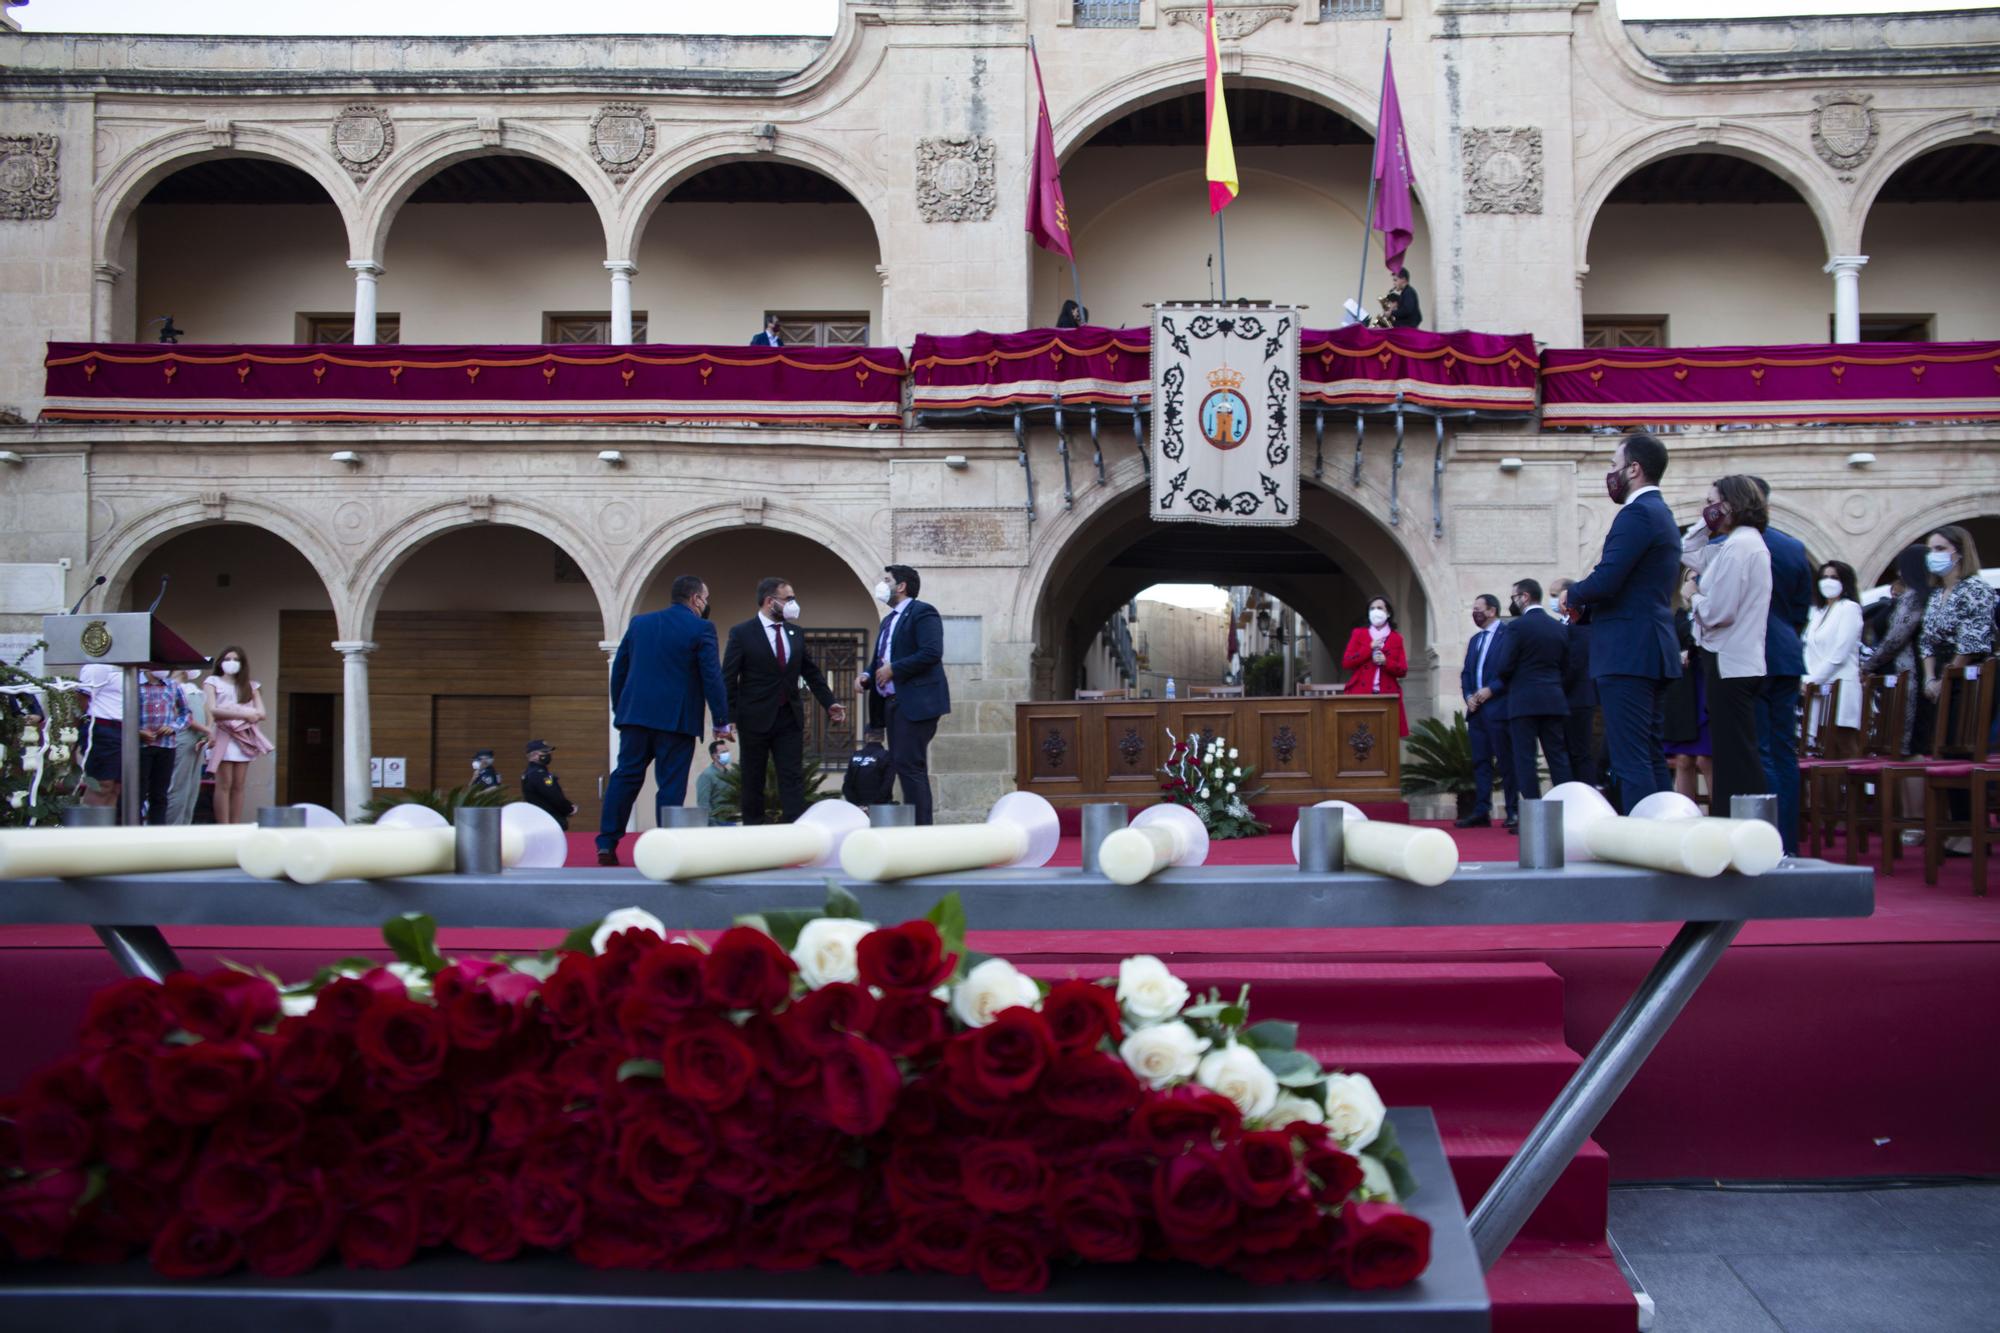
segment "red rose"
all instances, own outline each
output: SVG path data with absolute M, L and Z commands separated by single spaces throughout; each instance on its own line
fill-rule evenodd
M 328 1116 L 314 1120 L 307 1135 L 286 1155 L 286 1171 L 294 1177 L 310 1173 L 333 1173 L 343 1170 L 346 1164 L 360 1149 L 360 1139 L 348 1119 Z
M 104 1162 L 114 1170 L 153 1181 L 171 1182 L 180 1180 L 197 1140 L 194 1131 L 162 1119 L 155 1119 L 134 1130 L 106 1135 L 102 1148 Z
M 184 1196 L 188 1211 L 196 1222 L 238 1233 L 266 1218 L 278 1205 L 283 1185 L 275 1167 L 268 1164 L 211 1156 L 201 1162 L 187 1185 Z
M 152 1070 L 152 1094 L 160 1114 L 177 1123 L 189 1125 L 209 1124 L 224 1115 L 252 1088 L 262 1068 L 254 1049 L 245 1043 L 200 1043 L 169 1048 L 154 1060 Z
M 786 1030 L 791 1039 L 804 1050 L 822 1053 L 838 1048 L 845 1034 L 865 1034 L 870 1030 L 878 1003 L 867 990 L 853 983 L 833 982 L 806 994 L 791 1005 L 785 1015 Z
M 648 996 L 665 1008 L 676 1010 L 691 1010 L 704 1005 L 704 974 L 707 956 L 698 947 L 682 942 L 666 942 L 651 948 L 635 966 L 632 983 L 635 990 Z
M 413 1202 L 417 1216 L 418 1248 L 425 1249 L 440 1245 L 447 1240 L 455 1224 L 455 1178 L 441 1173 L 421 1181 L 414 1193 Z
M 549 1080 L 567 1100 L 600 1097 L 615 1085 L 617 1070 L 628 1055 L 621 1045 L 608 1040 L 590 1039 L 564 1049 L 548 1070 Z
M 137 1047 L 127 1046 L 108 1050 L 96 1061 L 99 1085 L 110 1108 L 111 1118 L 120 1125 L 128 1127 L 143 1125 L 156 1116 L 151 1086 L 152 1054 Z
M 464 1160 L 476 1144 L 479 1129 L 454 1090 L 441 1081 L 397 1098 L 401 1124 L 410 1136 L 438 1163 L 455 1166 Z
M 670 1033 L 662 1053 L 665 1085 L 681 1098 L 704 1110 L 722 1111 L 734 1104 L 743 1094 L 758 1070 L 756 1055 L 735 1027 L 725 1019 L 706 1014 L 692 1016 Z
M 1336 1205 L 1347 1199 L 1362 1183 L 1363 1171 L 1357 1158 L 1329 1144 L 1307 1148 L 1301 1159 L 1301 1164 L 1312 1179 L 1311 1196 L 1321 1204 Z
M 849 1173 L 794 1199 L 784 1211 L 782 1225 L 783 1242 L 787 1248 L 818 1258 L 825 1256 L 845 1242 L 850 1234 L 861 1197 L 859 1178 Z
M 821 1054 L 821 1088 L 827 1121 L 844 1133 L 857 1136 L 871 1135 L 885 1125 L 902 1086 L 902 1075 L 894 1059 L 885 1050 L 862 1037 L 848 1035 L 840 1038 L 840 1044 Z
M 990 1024 L 958 1035 L 946 1046 L 944 1062 L 954 1085 L 962 1081 L 983 1098 L 1000 1099 L 1032 1091 L 1054 1054 L 1054 1046 L 1042 1016 L 1029 1008 L 1015 1007 L 1001 1011 Z
M 431 1167 L 430 1157 L 406 1134 L 397 1134 L 363 1146 L 349 1156 L 341 1168 L 340 1177 L 351 1197 L 364 1200 L 408 1191 Z
M 975 1207 L 991 1213 L 1008 1213 L 1024 1211 L 1036 1204 L 1043 1182 L 1042 1164 L 1034 1150 L 1024 1142 L 1003 1140 L 980 1144 L 964 1156 L 963 1179 L 966 1200 Z
M 212 1142 L 219 1151 L 241 1158 L 261 1159 L 275 1157 L 289 1150 L 305 1133 L 305 1115 L 296 1105 L 263 1095 L 237 1108 L 218 1126 Z
M 1230 1189 L 1241 1202 L 1254 1207 L 1268 1207 L 1279 1202 L 1303 1183 L 1296 1166 L 1291 1135 L 1280 1131 L 1245 1132 L 1224 1147 L 1221 1156 L 1221 1169 Z
M 435 1008 L 404 998 L 381 996 L 363 1014 L 355 1032 L 356 1049 L 366 1064 L 389 1088 L 415 1088 L 442 1073 L 449 1046 L 446 1020 Z
M 987 1223 L 974 1237 L 972 1251 L 975 1271 L 989 1290 L 1005 1292 L 1034 1292 L 1046 1288 L 1049 1278 L 1047 1243 L 1040 1232 L 1022 1222 L 1009 1220 Z
M 1340 1269 L 1340 1256 L 1337 1246 L 1338 1224 L 1314 1212 L 1314 1220 L 1288 1245 L 1279 1249 L 1264 1251 L 1252 1248 L 1257 1236 L 1244 1232 L 1242 1250 L 1230 1265 L 1231 1270 L 1253 1283 L 1268 1284 L 1322 1281 Z
M 353 1033 L 361 1017 L 384 992 L 374 985 L 357 978 L 339 977 L 316 992 L 314 1005 L 307 1017 L 309 1024 L 336 1034 L 349 1035 Z
M 786 1210 L 772 1210 L 759 1216 L 750 1223 L 742 1240 L 745 1261 L 752 1267 L 766 1271 L 796 1271 L 812 1267 L 817 1261 L 817 1255 L 794 1244 L 785 1224 Z
M 198 978 L 186 972 L 169 975 L 164 984 L 165 1001 L 174 1020 L 183 1028 L 209 1041 L 239 1041 L 253 1030 L 277 1021 L 280 1008 L 277 988 L 265 978 L 224 969 Z
M 885 1200 L 878 1200 L 862 1209 L 854 1218 L 846 1239 L 831 1251 L 831 1257 L 855 1272 L 871 1274 L 888 1272 L 897 1265 L 899 1227 L 895 1213 Z
M 91 1123 L 65 1102 L 30 1095 L 14 1115 L 15 1129 L 19 1139 L 18 1158 L 21 1166 L 31 1172 L 66 1169 L 84 1164 L 90 1154 L 94 1138 Z
M 540 991 L 540 1008 L 545 1022 L 560 1040 L 575 1040 L 588 1032 L 595 1013 L 597 990 L 595 960 L 590 954 L 570 953 L 563 956 L 555 972 L 545 980 Z
M 1107 1037 L 1115 1044 L 1122 1038 L 1119 1006 L 1113 991 L 1108 987 L 1081 980 L 1069 980 L 1055 984 L 1044 999 L 1041 1010 L 1057 1046 L 1066 1051 L 1093 1050 Z
M 491 991 L 482 988 L 465 990 L 441 1002 L 451 1042 L 460 1047 L 473 1050 L 492 1049 L 510 1036 L 521 1024 L 523 1016 L 519 1008 L 496 997 Z
M 96 1225 L 103 1233 L 129 1245 L 149 1246 L 170 1217 L 178 1211 L 177 1192 L 159 1187 L 142 1178 L 114 1173 L 107 1177 L 104 1190 L 92 1205 Z
M 4 1240 L 18 1259 L 26 1261 L 45 1258 L 58 1253 L 70 1228 L 72 1216 L 88 1181 L 83 1172 L 71 1170 L 15 1182 L 0 1189 L 0 1240 Z
M 803 1088 L 817 1085 L 820 1077 L 819 1063 L 811 1051 L 804 1048 L 792 1037 L 793 1025 L 789 1022 L 796 1006 L 777 1017 L 761 1013 L 750 1015 L 739 1031 L 755 1054 L 760 1068 L 773 1083 L 786 1088 Z
M 288 1022 L 281 1030 L 280 1043 L 272 1059 L 272 1087 L 278 1094 L 302 1106 L 313 1104 L 334 1090 L 348 1070 L 344 1056 L 349 1048 L 348 1038 L 336 1034 L 332 1029 L 307 1022 Z
M 964 1193 L 961 1150 L 958 1144 L 944 1139 L 898 1141 L 892 1148 L 885 1173 L 888 1190 L 900 1213 L 962 1198 Z
M 299 1275 L 316 1267 L 329 1251 L 340 1228 L 334 1204 L 323 1191 L 295 1186 L 282 1192 L 271 1215 L 243 1238 L 246 1266 L 263 1277 L 285 1277 Z
M 1237 1231 L 1241 1251 L 1245 1254 L 1275 1253 L 1295 1245 L 1301 1236 L 1317 1224 L 1322 1215 L 1316 1205 L 1304 1198 L 1290 1198 L 1274 1206 L 1246 1210 L 1239 1219 Z
M 189 1279 L 221 1276 L 236 1268 L 242 1257 L 242 1247 L 236 1236 L 226 1231 L 202 1224 L 184 1214 L 170 1218 L 151 1246 L 150 1259 L 156 1271 L 167 1277 Z
M 750 1204 L 761 1204 L 775 1197 L 777 1190 L 771 1163 L 759 1157 L 732 1150 L 726 1150 L 709 1162 L 701 1175 L 708 1185 Z
M 572 1119 L 543 1126 L 531 1139 L 522 1155 L 521 1174 L 540 1176 L 556 1180 L 573 1189 L 580 1189 L 591 1176 L 599 1155 L 604 1148 L 599 1125 L 595 1120 Z
M 743 1210 L 738 1201 L 707 1185 L 696 1187 L 681 1206 L 661 1212 L 658 1217 L 661 1234 L 676 1266 L 692 1272 L 709 1266 L 736 1267 L 734 1255 L 713 1250 L 701 1257 L 691 1256 L 691 1251 L 723 1241 L 738 1224 Z
M 734 927 L 722 933 L 703 962 L 703 986 L 709 1002 L 727 1010 L 772 1010 L 790 995 L 791 977 L 798 965 L 764 932 L 748 927 Z
M 906 1214 L 902 1219 L 899 1244 L 905 1265 L 919 1271 L 933 1271 L 959 1275 L 970 1274 L 974 1264 L 974 1245 L 977 1228 L 977 1216 L 962 1206 L 938 1205 Z
M 554 1116 L 561 1103 L 554 1086 L 545 1077 L 534 1074 L 518 1074 L 501 1081 L 493 1090 L 487 1113 L 488 1139 L 495 1148 L 511 1148 L 524 1143 L 536 1127 Z
M 927 992 L 887 990 L 878 1001 L 868 1035 L 893 1055 L 914 1060 L 926 1059 L 950 1037 L 950 1027 L 945 1004 Z
M 693 1119 L 680 1119 L 658 1113 L 629 1125 L 621 1136 L 617 1160 L 622 1177 L 639 1196 L 652 1203 L 668 1206 L 679 1205 L 707 1166 L 713 1148 L 705 1127 Z
M 378 1198 L 350 1209 L 340 1227 L 338 1241 L 343 1263 L 349 1268 L 386 1270 L 406 1266 L 416 1254 L 418 1239 L 418 1214 L 414 1203 L 407 1196 L 391 1195 Z
M 1056 1115 L 1097 1122 L 1110 1123 L 1124 1119 L 1144 1098 L 1144 1088 L 1121 1059 L 1093 1050 L 1078 1050 L 1059 1056 L 1050 1067 L 1038 1091 L 1043 1104 Z
M 1127 1132 L 1134 1142 L 1163 1157 L 1175 1156 L 1191 1145 L 1208 1146 L 1218 1139 L 1229 1139 L 1241 1130 L 1241 1112 L 1232 1101 L 1217 1094 L 1183 1087 L 1173 1092 L 1148 1096 L 1133 1114 Z
M 1430 1262 L 1431 1230 L 1427 1222 L 1406 1213 L 1392 1204 L 1348 1203 L 1340 1213 L 1347 1283 L 1358 1290 L 1406 1285 L 1420 1275 Z
M 81 1042 L 86 1048 L 101 1049 L 125 1045 L 150 1045 L 168 1032 L 171 1026 L 162 986 L 158 982 L 136 977 L 122 980 L 97 991 L 90 1000 L 81 1031 Z
M 1221 1170 L 1217 1153 L 1211 1148 L 1199 1148 L 1161 1163 L 1154 1180 L 1153 1199 L 1157 1220 L 1169 1240 L 1200 1242 L 1227 1230 L 1236 1220 L 1238 1205 Z
M 456 1224 L 450 1236 L 451 1242 L 465 1253 L 488 1262 L 502 1262 L 514 1257 L 520 1250 L 521 1238 L 514 1221 L 514 1196 L 508 1180 L 495 1172 L 483 1171 L 462 1183 L 455 1207 Z
M 1090 1165 L 1097 1178 L 1119 1189 L 1140 1212 L 1151 1212 L 1155 1164 L 1151 1153 L 1140 1145 L 1113 1141 L 1101 1145 L 1091 1156 Z
M 577 1261 L 588 1267 L 604 1270 L 654 1268 L 666 1257 L 667 1249 L 653 1215 L 646 1211 L 593 1212 L 587 1219 L 573 1247 L 572 1253 Z
M 1126 1191 L 1108 1179 L 1098 1177 L 1076 1180 L 1056 1191 L 1051 1203 L 1050 1218 L 1066 1245 L 1087 1262 L 1122 1263 L 1137 1259 L 1141 1250 L 1142 1234 L 1136 1210 Z
M 858 978 L 865 985 L 885 990 L 930 992 L 950 977 L 958 956 L 944 954 L 942 941 L 934 923 L 919 920 L 874 930 L 860 939 L 856 951 Z

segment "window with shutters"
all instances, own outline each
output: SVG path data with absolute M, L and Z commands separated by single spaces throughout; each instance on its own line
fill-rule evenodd
M 556 345 L 607 344 L 611 342 L 611 318 L 608 312 L 551 312 L 544 315 L 543 343 Z M 633 344 L 647 343 L 647 312 L 633 311 Z
M 766 313 L 775 314 L 780 323 L 780 334 L 785 345 L 824 347 L 867 347 L 870 327 L 868 313 L 808 313 L 779 311 Z
M 1140 20 L 1140 0 L 1075 0 L 1073 24 L 1080 28 L 1137 28 Z
M 1668 345 L 1666 317 L 1643 316 L 1588 317 L 1583 322 L 1584 348 L 1664 347 Z
M 354 340 L 354 319 L 351 313 L 306 314 L 298 315 L 299 337 L 301 342 L 309 344 L 352 344 Z M 400 343 L 400 316 L 393 313 L 378 313 L 376 323 L 376 342 L 380 345 L 394 345 Z

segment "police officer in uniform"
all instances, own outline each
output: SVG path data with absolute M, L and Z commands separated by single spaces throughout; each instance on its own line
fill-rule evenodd
M 474 775 L 469 786 L 474 790 L 497 789 L 503 786 L 503 782 L 494 765 L 494 752 L 490 749 L 481 749 L 476 751 L 473 757 Z
M 526 748 L 527 767 L 520 780 L 523 799 L 539 807 L 552 816 L 564 831 L 568 832 L 568 819 L 578 809 L 566 796 L 558 780 L 548 769 L 552 759 L 552 747 L 544 740 L 537 739 L 529 741 Z

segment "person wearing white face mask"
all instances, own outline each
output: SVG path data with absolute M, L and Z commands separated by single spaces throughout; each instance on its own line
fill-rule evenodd
M 784 821 L 794 822 L 805 812 L 804 755 L 805 720 L 800 696 L 808 688 L 837 726 L 846 720 L 846 708 L 834 695 L 796 626 L 801 607 L 788 580 L 767 576 L 757 587 L 758 614 L 731 628 L 723 656 L 722 671 L 732 717 L 736 722 L 741 765 L 741 815 L 744 826 L 765 823 L 765 775 L 768 763 L 775 760 Z
M 1949 696 L 1944 691 L 1944 672 L 1951 667 L 1969 668 L 1992 655 L 1995 645 L 1995 592 L 1979 577 L 1979 556 L 1971 534 L 1961 526 L 1945 526 L 1927 535 L 1925 560 L 1932 587 L 1918 640 L 1925 680 L 1918 708 L 1915 736 L 1917 747 L 1927 747 L 1935 734 L 1938 710 L 1947 710 L 1947 723 L 1960 708 L 1972 707 L 1974 691 L 1970 680 Z M 1969 795 L 1960 789 L 1947 792 L 1951 822 L 1963 825 L 1969 818 Z M 1970 839 L 1955 837 L 1944 840 L 1947 852 L 1960 855 L 1970 852 Z
M 1838 686 L 1838 695 L 1832 720 L 1834 727 L 1854 731 L 1860 726 L 1861 699 L 1859 663 L 1862 616 L 1857 598 L 1855 572 L 1845 562 L 1827 561 L 1819 567 L 1814 608 L 1810 614 L 1804 640 L 1806 669 L 1804 680 L 1823 692 Z M 1806 720 L 1810 737 L 1815 720 L 1811 715 Z M 1823 749 L 1833 737 L 1820 738 Z
M 1367 605 L 1366 624 L 1353 630 L 1343 656 L 1343 666 L 1351 672 L 1345 691 L 1346 695 L 1369 694 L 1394 695 L 1401 700 L 1400 681 L 1408 670 L 1406 647 L 1403 638 L 1395 626 L 1393 608 L 1386 597 L 1376 597 Z M 1408 736 L 1407 716 L 1398 706 L 1399 736 Z
M 275 749 L 259 725 L 266 717 L 259 683 L 250 678 L 245 653 L 237 646 L 224 649 L 216 658 L 217 672 L 204 681 L 204 696 L 215 733 L 207 766 L 215 779 L 214 820 L 219 825 L 244 821 L 244 789 L 249 762 Z
M 724 795 L 723 776 L 732 762 L 734 741 L 716 740 L 709 743 L 708 750 L 711 763 L 696 779 L 695 803 L 708 812 L 708 826 L 718 826 L 726 822 L 717 816 L 717 806 Z

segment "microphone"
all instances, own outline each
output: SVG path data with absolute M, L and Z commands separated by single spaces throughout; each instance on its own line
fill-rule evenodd
M 69 610 L 68 614 L 72 616 L 76 615 L 82 603 L 97 587 L 101 586 L 107 582 L 107 576 L 100 574 L 83 592 Z
M 153 603 L 149 606 L 147 614 L 151 615 L 155 612 L 163 599 L 167 588 L 170 576 L 163 574 L 159 591 Z

